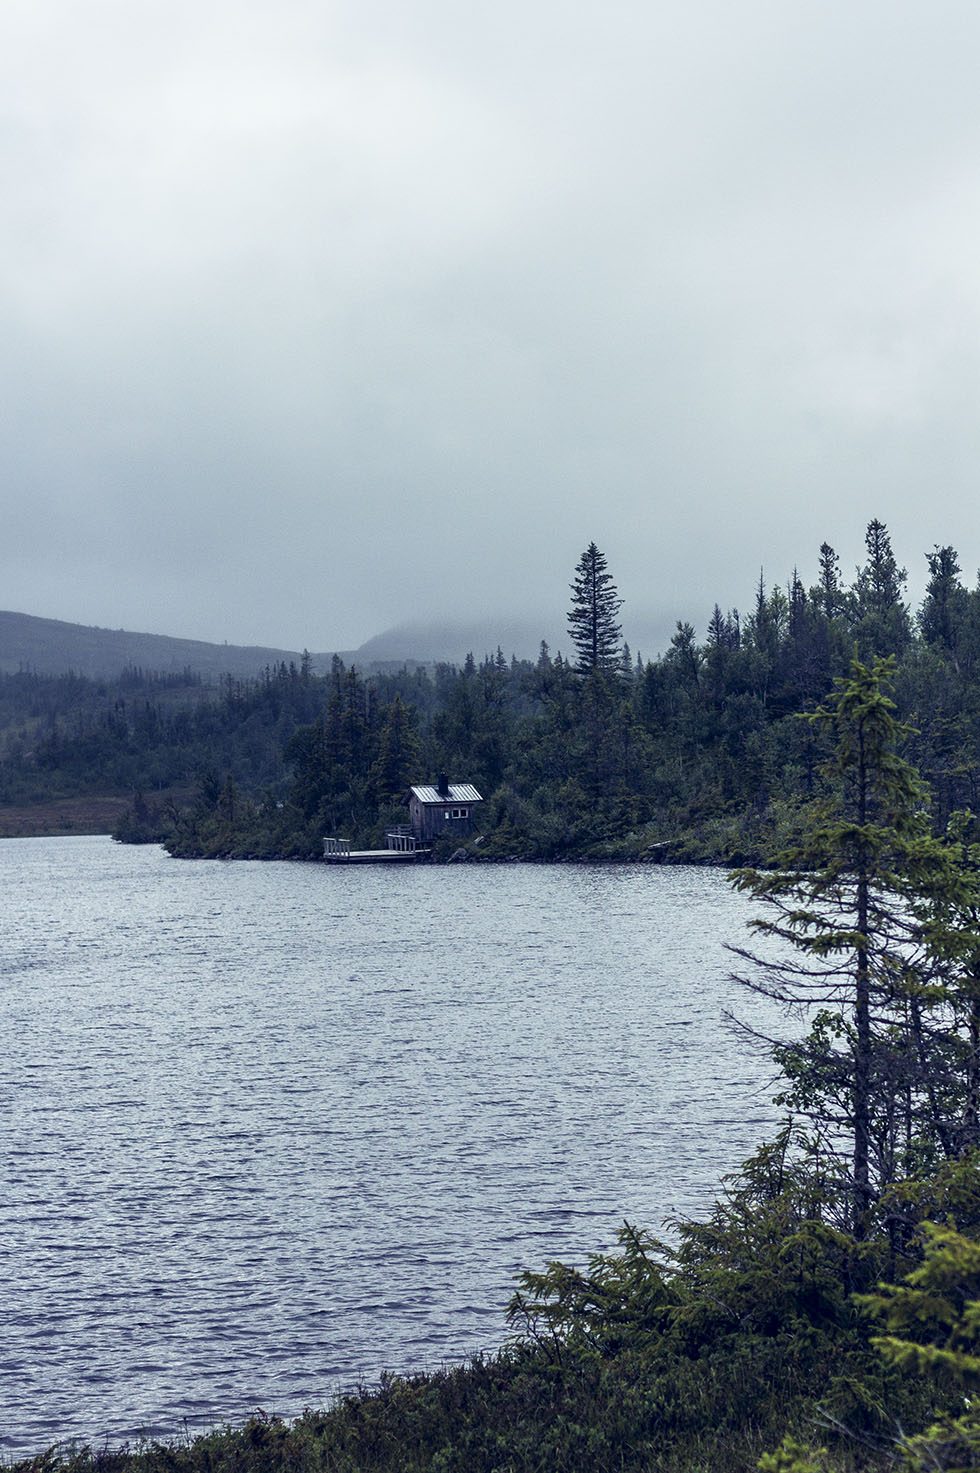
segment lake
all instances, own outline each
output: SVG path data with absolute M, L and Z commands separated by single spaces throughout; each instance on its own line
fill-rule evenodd
M 505 1306 L 519 1271 L 557 1257 L 579 1262 L 612 1244 L 623 1219 L 658 1230 L 666 1217 L 705 1211 L 721 1181 L 772 1129 L 772 1066 L 722 1019 L 728 1009 L 764 1028 L 774 1009 L 730 980 L 725 942 L 743 942 L 755 904 L 731 892 L 722 873 L 694 868 L 498 865 L 374 867 L 170 860 L 159 847 L 122 847 L 105 838 L 0 840 L 0 1005 L 6 1061 L 0 1084 L 2 1311 L 0 1449 L 25 1452 L 65 1438 L 115 1442 L 238 1421 L 257 1408 L 290 1414 L 384 1370 L 422 1369 L 503 1341 Z

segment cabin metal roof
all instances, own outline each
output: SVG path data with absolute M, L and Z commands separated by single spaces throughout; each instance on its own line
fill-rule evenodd
M 440 794 L 435 786 L 412 786 L 410 791 L 419 802 L 425 804 L 453 804 L 482 802 L 483 800 L 477 789 L 471 784 L 449 784 L 449 792 L 448 796 Z

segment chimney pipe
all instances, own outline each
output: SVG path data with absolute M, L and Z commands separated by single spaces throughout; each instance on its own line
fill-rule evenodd
M 447 775 L 441 772 L 438 777 L 437 786 L 437 792 L 440 797 L 444 799 L 450 797 L 450 788 Z

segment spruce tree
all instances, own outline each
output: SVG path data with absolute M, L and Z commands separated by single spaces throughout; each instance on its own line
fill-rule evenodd
M 421 751 L 417 731 L 417 715 L 414 709 L 405 704 L 400 694 L 396 695 L 386 710 L 377 745 L 377 755 L 371 770 L 371 778 L 377 798 L 383 802 L 390 802 L 403 797 L 407 788 L 420 771 Z
M 951 546 L 936 546 L 934 552 L 926 555 L 930 576 L 924 601 L 919 616 L 919 627 L 927 643 L 940 649 L 958 670 L 956 655 L 960 631 L 965 621 L 968 597 L 959 580 L 960 567 L 955 549 Z
M 775 1050 L 791 1084 L 783 1100 L 810 1121 L 825 1153 L 840 1160 L 847 1224 L 860 1236 L 882 1188 L 926 1164 L 955 1154 L 945 1027 L 930 1025 L 930 1010 L 947 1008 L 950 994 L 940 978 L 973 943 L 967 921 L 974 878 L 952 848 L 930 834 L 924 785 L 897 749 L 905 734 L 886 690 L 894 662 L 877 658 L 871 666 L 853 661 L 850 674 L 809 720 L 828 734 L 833 745 L 823 773 L 829 796 L 813 808 L 801 840 L 767 871 L 742 870 L 733 878 L 738 887 L 768 904 L 771 916 L 752 922 L 757 933 L 774 939 L 783 950 L 775 959 L 734 948 L 753 968 L 742 980 L 754 990 L 815 1015 L 809 1035 Z
M 576 566 L 574 580 L 571 585 L 572 601 L 568 614 L 568 631 L 577 654 L 576 669 L 581 675 L 597 672 L 613 672 L 619 669 L 621 632 L 618 616 L 622 603 L 607 567 L 606 558 L 591 541 Z
M 897 1284 L 882 1283 L 875 1293 L 856 1296 L 857 1303 L 879 1321 L 883 1330 L 871 1342 L 894 1371 L 919 1377 L 932 1389 L 936 1419 L 924 1432 L 900 1440 L 899 1449 L 903 1455 L 899 1467 L 909 1473 L 965 1473 L 980 1466 L 980 1300 L 980 1245 L 974 1236 L 957 1230 L 948 1217 L 946 1222 L 926 1222 L 922 1224 L 923 1260 Z
M 867 658 L 901 653 L 909 643 L 911 632 L 908 610 L 903 599 L 907 571 L 898 566 L 892 550 L 890 537 L 885 524 L 874 518 L 867 526 L 865 541 L 868 556 L 865 565 L 859 569 L 854 590 L 854 599 L 857 615 L 856 632 L 861 655 Z
M 825 541 L 819 549 L 819 582 L 813 591 L 814 601 L 818 603 L 827 619 L 833 619 L 842 612 L 845 602 L 845 595 L 840 581 L 839 559 L 833 547 Z

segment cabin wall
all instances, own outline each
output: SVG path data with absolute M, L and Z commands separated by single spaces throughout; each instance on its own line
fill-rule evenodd
M 410 803 L 410 816 L 412 829 L 417 838 L 430 841 L 436 838 L 449 835 L 463 839 L 473 832 L 476 805 L 448 802 L 444 804 L 421 804 L 413 797 Z M 468 808 L 467 818 L 447 818 L 446 813 L 460 807 Z

